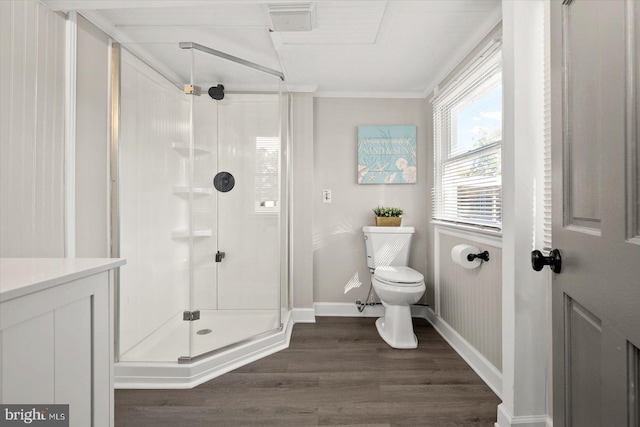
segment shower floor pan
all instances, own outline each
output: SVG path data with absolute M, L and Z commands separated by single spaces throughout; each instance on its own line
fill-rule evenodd
M 182 313 L 178 313 L 167 322 L 150 335 L 121 356 L 119 361 L 146 362 L 176 362 L 180 357 L 195 356 L 235 343 L 256 335 L 278 328 L 278 310 L 200 310 L 201 319 L 191 322 L 183 320 Z M 196 332 L 210 330 L 210 333 L 200 334 Z M 191 334 L 191 352 L 189 340 Z
M 287 348 L 292 325 L 288 315 L 283 316 L 283 328 L 278 322 L 279 310 L 201 310 L 201 319 L 192 322 L 184 321 L 180 312 L 146 338 L 123 354 L 115 365 L 115 388 L 190 388 L 219 375 L 283 349 Z M 178 363 L 178 359 L 189 355 L 189 337 L 191 332 L 192 357 L 200 356 L 191 363 Z M 207 330 L 212 332 L 201 333 Z

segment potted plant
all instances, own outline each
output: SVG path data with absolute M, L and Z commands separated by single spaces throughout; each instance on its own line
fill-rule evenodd
M 402 221 L 403 210 L 399 208 L 379 206 L 373 209 L 376 216 L 376 226 L 400 226 Z

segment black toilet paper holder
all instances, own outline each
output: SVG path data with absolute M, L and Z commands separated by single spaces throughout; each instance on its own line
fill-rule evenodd
M 474 261 L 477 258 L 487 262 L 490 260 L 489 252 L 485 250 L 485 251 L 482 252 L 477 254 L 468 254 L 466 259 L 470 262 Z

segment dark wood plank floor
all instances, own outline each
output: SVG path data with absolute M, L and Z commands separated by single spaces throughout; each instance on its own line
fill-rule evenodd
M 371 427 L 470 426 L 493 426 L 496 419 L 496 409 L 500 401 L 496 396 L 425 320 L 414 318 L 414 327 L 420 343 L 417 350 L 395 350 L 386 345 L 377 334 L 373 318 L 335 318 L 319 317 L 316 324 L 296 324 L 293 330 L 290 348 L 260 360 L 189 390 L 116 390 L 115 427 L 231 426 L 367 426 Z

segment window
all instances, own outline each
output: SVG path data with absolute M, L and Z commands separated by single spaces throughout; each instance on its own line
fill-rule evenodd
M 494 44 L 467 67 L 458 78 L 451 82 L 433 101 L 435 154 L 434 207 L 433 218 L 439 220 L 500 229 L 502 222 L 501 148 L 502 140 L 502 80 L 500 44 Z
M 279 183 L 280 159 L 280 137 L 256 137 L 256 148 L 254 186 L 255 208 L 255 212 L 260 213 L 278 213 L 280 208 L 279 203 L 280 198 Z

